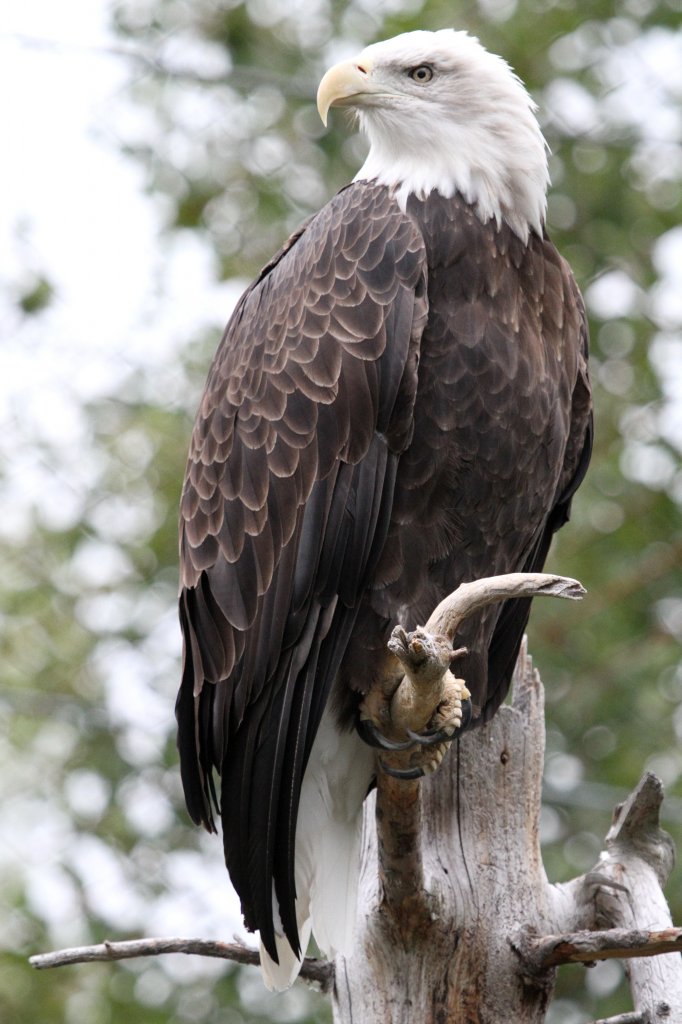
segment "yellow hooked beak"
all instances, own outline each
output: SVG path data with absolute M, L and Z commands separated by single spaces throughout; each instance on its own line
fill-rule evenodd
M 335 65 L 327 71 L 320 83 L 317 94 L 317 107 L 323 123 L 327 127 L 328 113 L 330 107 L 352 105 L 359 95 L 377 91 L 368 80 L 373 66 L 370 61 L 365 59 L 361 55 L 358 59 L 345 61 Z

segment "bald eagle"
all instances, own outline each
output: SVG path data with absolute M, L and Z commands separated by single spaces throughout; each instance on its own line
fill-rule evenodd
M 373 45 L 327 72 L 318 89 L 318 107 L 325 122 L 330 106 L 354 109 L 369 143 L 368 158 L 354 180 L 292 236 L 243 295 L 232 316 L 210 370 L 193 431 L 181 506 L 180 547 L 184 665 L 176 709 L 182 778 L 190 816 L 212 832 L 220 810 L 226 861 L 248 928 L 259 931 L 265 984 L 280 989 L 295 980 L 311 931 L 328 956 L 351 950 L 358 875 L 361 807 L 376 770 L 373 752 L 354 729 L 363 692 L 390 670 L 386 641 L 396 623 L 412 630 L 461 581 L 543 567 L 553 533 L 567 521 L 573 495 L 585 474 L 592 442 L 585 311 L 570 270 L 544 229 L 548 177 L 546 146 L 525 88 L 505 62 L 463 31 L 412 32 Z M 457 667 L 472 694 L 472 726 L 488 721 L 504 699 L 529 613 L 529 600 L 513 600 L 472 614 L 454 640 L 470 652 Z

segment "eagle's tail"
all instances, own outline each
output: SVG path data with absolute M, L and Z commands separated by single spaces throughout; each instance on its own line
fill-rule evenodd
M 303 779 L 296 834 L 295 877 L 297 894 L 296 913 L 302 953 L 305 954 L 312 926 L 316 941 L 325 955 L 331 959 L 338 954 L 350 955 L 353 943 L 360 866 L 362 805 L 371 781 L 374 763 L 373 751 L 361 741 L 355 732 L 340 732 L 335 723 L 333 713 L 328 709 L 323 716 Z M 289 987 L 298 975 L 302 961 L 295 955 L 282 933 L 276 901 L 273 895 L 276 946 L 280 963 L 276 965 L 261 945 L 261 966 L 265 984 L 270 989 L 281 990 Z
M 289 988 L 294 982 L 298 976 L 309 940 L 311 932 L 311 922 L 309 917 L 304 921 L 298 921 L 298 928 L 302 952 L 300 958 L 296 956 L 283 933 L 283 929 L 277 929 L 277 916 L 275 916 L 275 942 L 280 963 L 276 963 L 270 956 L 261 941 L 260 948 L 260 956 L 261 970 L 265 986 L 271 991 L 279 992 Z

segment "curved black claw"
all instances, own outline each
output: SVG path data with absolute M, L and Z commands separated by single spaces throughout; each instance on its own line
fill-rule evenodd
M 433 745 L 445 742 L 450 742 L 468 726 L 472 718 L 472 703 L 470 699 L 465 699 L 462 703 L 462 719 L 460 727 L 451 733 L 444 729 L 432 730 L 425 730 L 421 733 L 417 733 L 407 729 L 407 734 L 413 742 L 425 746 Z
M 411 780 L 415 780 L 425 776 L 425 771 L 419 767 L 407 769 L 401 769 L 393 768 L 380 761 L 380 766 L 385 773 L 396 779 Z
M 437 730 L 426 730 L 422 733 L 417 733 L 411 730 L 407 730 L 408 735 L 413 742 L 423 746 L 435 745 L 446 742 L 450 742 L 455 736 L 458 730 L 452 732 L 445 729 Z
M 397 742 L 390 740 L 381 733 L 370 719 L 359 719 L 356 724 L 356 730 L 361 739 L 370 746 L 380 749 L 395 751 L 400 751 L 409 749 L 414 746 L 414 742 L 410 740 L 402 742 Z

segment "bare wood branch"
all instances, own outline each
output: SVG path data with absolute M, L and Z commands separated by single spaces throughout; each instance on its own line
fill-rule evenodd
M 666 953 L 682 952 L 682 928 L 671 928 L 660 931 L 615 928 L 602 931 L 582 931 L 571 934 L 545 936 L 534 938 L 527 935 L 520 939 L 517 948 L 523 947 L 522 954 L 527 965 L 532 965 L 533 969 L 540 971 L 563 964 L 574 963 L 590 963 L 594 961 L 618 958 L 650 957 Z
M 645 773 L 638 785 L 625 802 L 616 808 L 613 823 L 606 838 L 606 848 L 594 870 L 608 882 L 595 889 L 594 904 L 597 927 L 607 927 L 645 933 L 655 931 L 672 939 L 679 930 L 674 928 L 662 888 L 674 864 L 674 847 L 671 837 L 659 827 L 659 812 L 663 797 L 663 785 L 653 773 Z M 648 1024 L 682 1024 L 682 961 L 680 957 L 641 956 L 627 958 L 625 965 L 629 980 L 635 1009 Z
M 106 940 L 101 944 L 63 949 L 53 952 L 32 956 L 29 961 L 32 966 L 40 970 L 87 962 L 105 962 L 175 953 L 217 958 L 248 965 L 259 965 L 259 951 L 241 943 L 227 943 L 215 940 L 175 938 L 148 938 L 114 942 Z M 328 991 L 333 982 L 334 965 L 323 959 L 305 958 L 300 974 L 306 981 L 319 983 L 323 991 Z
M 650 865 L 655 872 L 661 886 L 665 885 L 674 865 L 675 859 L 674 844 L 669 834 L 660 828 L 660 812 L 664 796 L 663 784 L 655 774 L 646 771 L 636 787 L 624 802 L 615 808 L 613 823 L 606 837 L 607 850 L 612 858 L 621 851 L 627 854 L 636 853 Z
M 478 580 L 463 584 L 441 602 L 432 613 L 425 627 L 428 632 L 445 635 L 452 640 L 459 624 L 473 612 L 492 603 L 511 598 L 547 596 L 579 601 L 587 592 L 577 580 L 552 574 L 538 573 L 513 573 Z
M 553 574 L 537 573 L 511 573 L 462 584 L 436 607 L 425 625 L 408 634 L 398 626 L 393 632 L 388 648 L 400 661 L 404 676 L 398 681 L 395 675 L 381 682 L 365 700 L 365 707 L 378 726 L 393 736 L 404 738 L 407 731 L 420 732 L 431 721 L 440 705 L 456 711 L 460 700 L 469 696 L 464 680 L 457 680 L 449 668 L 453 658 L 452 641 L 460 624 L 472 613 L 487 605 L 512 598 L 540 596 L 557 597 L 572 600 L 579 600 L 586 592 L 578 581 Z M 392 768 L 409 769 L 419 763 L 419 752 L 395 752 L 385 759 Z M 439 764 L 446 747 L 431 750 L 432 761 L 427 770 L 432 771 Z M 386 698 L 390 698 L 390 708 L 385 708 Z
M 594 1022 L 594 1024 L 645 1024 L 645 1020 L 641 1013 L 635 1012 L 629 1012 L 601 1019 Z
M 545 573 L 513 573 L 462 584 L 434 609 L 424 628 L 407 635 L 398 628 L 388 646 L 399 659 L 405 674 L 394 693 L 390 705 L 390 721 L 396 732 L 421 731 L 430 722 L 436 710 L 446 699 L 446 693 L 459 683 L 450 672 L 452 657 L 452 640 L 459 625 L 473 612 L 486 605 L 512 597 L 540 595 L 578 599 L 586 592 L 581 584 L 573 579 Z M 378 780 L 376 811 L 379 873 L 387 908 L 395 917 L 395 924 L 404 934 L 433 915 L 432 901 L 425 892 L 421 848 L 422 816 L 419 782 L 392 779 L 380 771 Z M 388 753 L 384 758 L 392 767 L 409 768 L 425 757 L 422 751 Z M 385 694 L 389 684 L 384 680 L 379 688 Z M 396 643 L 396 632 L 403 634 Z M 464 696 L 469 692 L 461 686 Z

